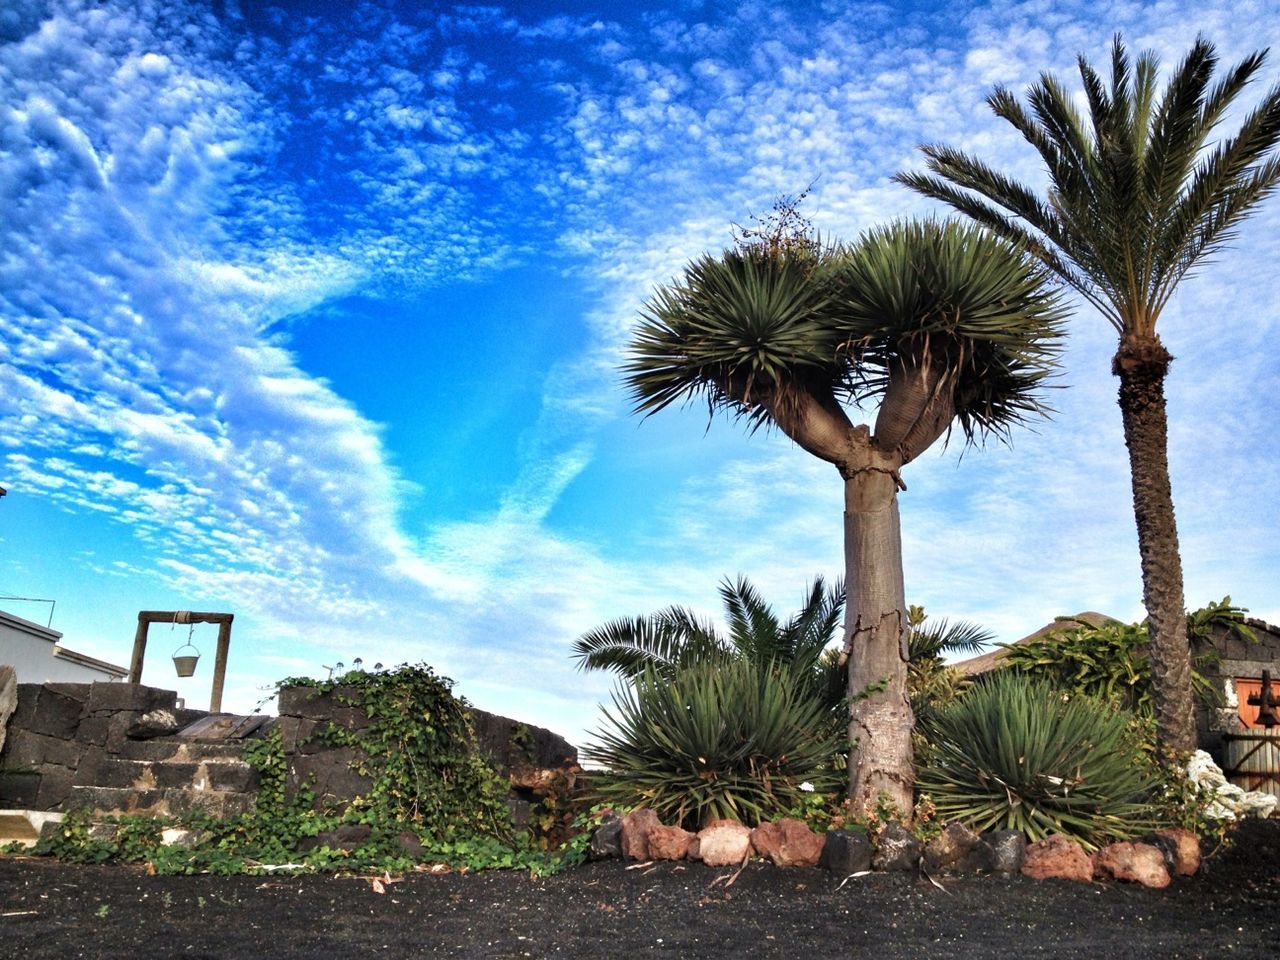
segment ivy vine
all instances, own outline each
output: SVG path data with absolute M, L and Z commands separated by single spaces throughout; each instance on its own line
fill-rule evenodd
M 478 752 L 468 705 L 452 694 L 452 680 L 438 676 L 425 664 L 376 673 L 353 672 L 328 682 L 296 677 L 280 682 L 279 687 L 308 687 L 314 697 L 330 696 L 338 703 L 364 713 L 369 722 L 353 729 L 330 723 L 313 734 L 332 746 L 354 748 L 353 769 L 368 778 L 371 787 L 341 811 L 318 811 L 308 784 L 288 790 L 288 764 L 278 727 L 262 739 L 245 742 L 243 757 L 260 775 L 256 806 L 244 814 L 219 820 L 198 812 L 175 818 L 128 817 L 104 818 L 74 811 L 37 845 L 35 852 L 75 862 L 137 862 L 157 873 L 235 873 L 274 870 L 287 863 L 297 869 L 358 872 L 411 870 L 418 862 L 440 862 L 463 869 L 518 868 L 550 873 L 582 859 L 582 838 L 556 852 L 545 852 L 531 834 L 514 829 L 507 801 L 508 784 Z M 364 826 L 359 843 L 348 849 L 316 841 L 346 825 Z M 161 833 L 170 826 L 189 831 L 181 844 L 166 844 Z
M 352 769 L 372 780 L 369 790 L 350 804 L 346 821 L 367 824 L 396 823 L 418 827 L 427 843 L 448 843 L 462 837 L 485 836 L 509 841 L 515 834 L 506 800 L 508 784 L 479 753 L 467 703 L 452 694 L 452 681 L 438 676 L 427 665 L 414 665 L 387 672 L 348 674 L 335 681 L 285 681 L 289 684 L 312 687 L 316 696 L 330 695 L 338 703 L 356 708 L 368 717 L 368 725 L 353 730 L 331 723 L 320 735 L 331 745 L 354 748 L 358 758 Z

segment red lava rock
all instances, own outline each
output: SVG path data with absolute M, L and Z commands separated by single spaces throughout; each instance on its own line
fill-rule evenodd
M 626 814 L 622 819 L 621 843 L 623 856 L 631 859 L 650 860 L 649 833 L 656 827 L 662 826 L 655 812 L 645 807 Z
M 814 832 L 804 822 L 791 818 L 785 818 L 774 822 L 761 824 L 750 833 L 751 844 L 757 853 L 781 867 L 802 866 L 813 866 L 817 864 L 823 849 L 824 837 Z
M 1059 834 L 1053 834 L 1028 846 L 1021 874 L 1037 879 L 1057 878 L 1088 882 L 1092 880 L 1094 871 L 1093 862 L 1080 845 Z
M 1126 842 L 1112 843 L 1103 848 L 1093 858 L 1095 876 L 1129 882 L 1137 882 L 1147 887 L 1159 889 L 1170 885 L 1170 876 L 1162 853 L 1157 847 L 1143 843 Z
M 697 835 L 676 826 L 664 826 L 660 824 L 649 829 L 647 838 L 649 857 L 653 859 L 666 860 L 678 860 L 685 859 L 698 839 Z
M 709 866 L 721 866 L 738 865 L 752 853 L 751 830 L 739 823 L 732 821 L 719 820 L 704 828 L 699 832 L 696 856 Z
M 1173 827 L 1157 831 L 1156 836 L 1168 841 L 1168 848 L 1172 854 L 1174 872 L 1180 876 L 1192 876 L 1198 871 L 1201 863 L 1200 841 L 1196 834 L 1187 828 Z

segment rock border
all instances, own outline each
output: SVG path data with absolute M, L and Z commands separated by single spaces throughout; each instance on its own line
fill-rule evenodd
M 783 818 L 751 828 L 732 820 L 715 820 L 694 833 L 673 825 L 663 825 L 654 811 L 642 807 L 624 815 L 606 814 L 592 835 L 588 851 L 592 859 L 620 858 L 641 861 L 700 861 L 711 867 L 739 866 L 756 856 L 780 867 L 815 866 L 844 877 L 870 872 L 918 871 L 928 876 L 968 874 L 1020 875 L 1039 880 L 1104 881 L 1131 882 L 1158 889 L 1168 886 L 1175 878 L 1195 875 L 1201 863 L 1200 840 L 1193 832 L 1179 826 L 1160 830 L 1137 841 L 1114 842 L 1090 854 L 1078 843 L 1058 833 L 1032 843 L 1018 830 L 999 830 L 979 834 L 960 823 L 948 823 L 939 835 L 923 842 L 901 823 L 884 823 L 873 837 L 859 830 L 835 830 L 820 834 L 798 819 Z

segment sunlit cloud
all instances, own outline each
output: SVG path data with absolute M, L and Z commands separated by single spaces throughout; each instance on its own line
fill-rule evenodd
M 1174 61 L 1202 28 L 1229 62 L 1280 37 L 1280 8 L 1274 2 L 1129 5 L 990 3 L 933 13 L 866 4 L 829 5 L 822 17 L 763 2 L 649 10 L 642 16 L 530 16 L 514 6 L 408 10 L 367 2 L 323 16 L 226 7 L 224 17 L 180 2 L 83 4 L 68 2 L 6 4 L 0 33 L 0 473 L 6 484 L 119 538 L 83 562 L 129 602 L 151 590 L 235 608 L 255 651 L 232 675 L 237 704 L 259 697 L 260 673 L 315 671 L 343 657 L 430 661 L 481 703 L 579 734 L 609 679 L 575 674 L 567 656 L 574 637 L 605 619 L 684 602 L 712 615 L 721 577 L 749 574 L 781 609 L 793 606 L 812 575 L 841 573 L 841 496 L 837 473 L 785 441 L 689 410 L 634 422 L 616 369 L 641 303 L 691 257 L 732 243 L 731 225 L 767 211 L 775 196 L 811 189 L 803 208 L 824 235 L 851 239 L 876 222 L 938 211 L 890 182 L 923 142 L 957 143 L 1036 183 L 1036 157 L 983 104 L 994 83 L 1020 89 L 1046 67 L 1069 76 L 1078 50 L 1099 61 L 1114 30 Z M 934 451 L 908 469 L 902 507 L 909 598 L 939 614 L 979 619 L 1010 640 L 1055 615 L 1093 607 L 1124 617 L 1142 616 L 1127 467 L 1109 367 L 1111 331 L 1081 307 L 1053 420 L 1015 435 L 1013 449 Z M 1272 204 L 1242 230 L 1233 251 L 1188 284 L 1162 324 L 1176 360 L 1169 383 L 1172 468 L 1192 604 L 1231 594 L 1261 616 L 1280 619 L 1274 465 L 1280 452 L 1267 401 L 1280 387 L 1274 356 L 1280 288 L 1258 278 L 1280 253 L 1280 214 Z M 357 294 L 379 307 L 438 291 L 499 286 L 520 267 L 553 276 L 578 304 L 558 318 L 563 352 L 550 364 L 521 370 L 536 405 L 520 428 L 487 436 L 513 464 L 498 493 L 423 525 L 409 507 L 434 494 L 410 474 L 398 429 L 418 415 L 411 402 L 375 416 L 359 392 L 310 368 L 299 337 L 318 332 L 348 351 L 397 350 L 397 343 L 370 343 L 334 304 Z M 70 609 L 67 642 L 112 658 L 90 611 Z M 521 338 L 503 316 L 453 319 Z

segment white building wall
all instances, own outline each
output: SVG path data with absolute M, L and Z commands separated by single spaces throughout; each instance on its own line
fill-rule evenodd
M 58 646 L 62 633 L 0 610 L 0 664 L 13 665 L 18 683 L 73 682 L 97 682 L 121 679 L 117 671 L 82 662 L 83 658 Z

